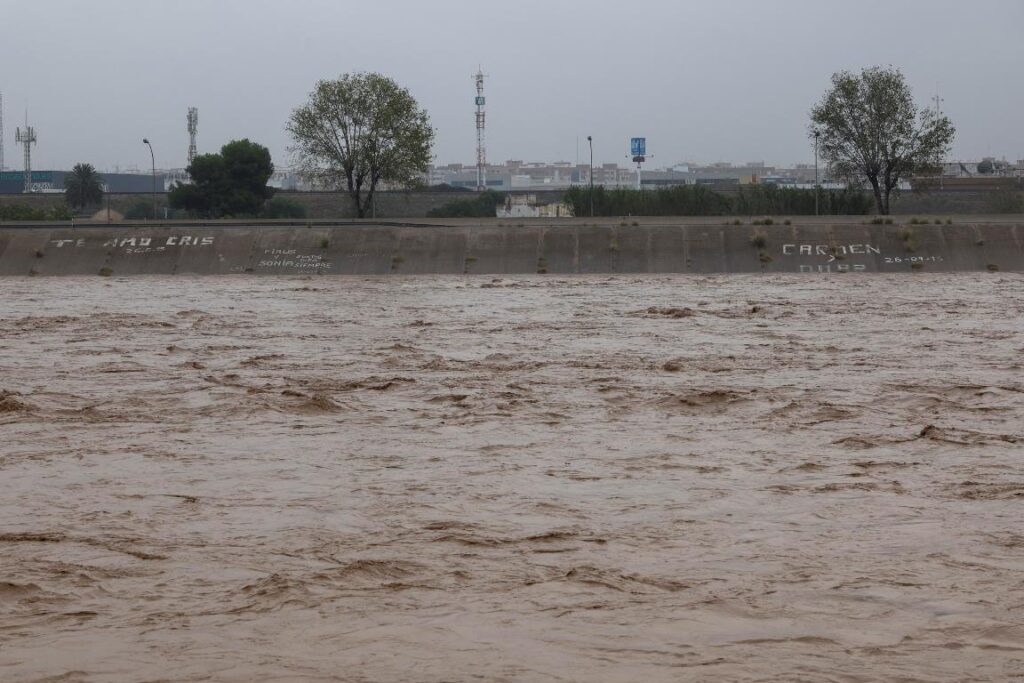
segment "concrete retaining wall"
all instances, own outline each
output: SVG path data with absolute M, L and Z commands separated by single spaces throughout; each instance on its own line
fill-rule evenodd
M 147 227 L 32 227 L 0 228 L 0 275 L 137 274 L 357 274 L 668 273 L 1000 271 L 1024 271 L 1024 221 L 1001 223 L 955 223 L 951 225 L 869 225 L 848 221 L 839 223 L 750 226 L 673 223 L 627 225 L 595 225 L 576 222 L 505 225 L 468 223 L 450 225 L 410 226 L 376 224 L 218 227 L 182 224 Z

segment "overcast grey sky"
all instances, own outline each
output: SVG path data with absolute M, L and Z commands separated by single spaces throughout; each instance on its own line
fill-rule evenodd
M 21 170 L 21 154 L 13 139 L 26 105 L 38 134 L 34 168 L 65 168 L 83 160 L 105 169 L 149 166 L 143 136 L 153 141 L 159 167 L 184 167 L 188 141 L 184 123 L 188 105 L 200 108 L 199 151 L 215 151 L 229 139 L 247 137 L 269 147 L 279 168 L 289 164 L 284 124 L 291 110 L 303 102 L 317 80 L 359 70 L 384 72 L 408 89 L 429 112 L 437 131 L 436 162 L 475 162 L 475 142 L 472 75 L 479 63 L 488 75 L 488 159 L 493 162 L 515 159 L 546 161 L 585 159 L 585 137 L 594 135 L 595 162 L 625 162 L 629 136 L 647 136 L 653 169 L 687 160 L 787 163 L 813 160 L 806 136 L 807 112 L 827 88 L 833 71 L 891 64 L 903 70 L 921 106 L 940 89 L 944 109 L 959 130 L 952 156 L 1024 158 L 1024 0 L 814 0 L 699 2 L 676 0 L 432 0 L 163 0 L 47 0 L 43 2 L 0 0 L 0 89 L 4 97 L 6 166 Z

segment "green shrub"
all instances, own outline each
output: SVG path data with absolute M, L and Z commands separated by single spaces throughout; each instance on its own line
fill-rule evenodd
M 262 217 L 270 219 L 297 219 L 306 218 L 307 214 L 307 208 L 302 204 L 296 201 L 282 197 L 275 197 L 267 202 L 262 213 Z
M 989 198 L 989 210 L 994 213 L 1020 213 L 1024 212 L 1024 193 L 1007 190 L 1003 190 L 998 192 L 994 192 Z
M 73 214 L 66 204 L 61 204 L 45 209 L 35 208 L 21 204 L 2 204 L 0 208 L 0 221 L 61 221 L 73 219 Z
M 767 184 L 740 185 L 736 195 L 732 201 L 734 213 L 749 215 L 815 215 L 815 191 Z M 873 211 L 873 201 L 869 195 L 857 189 L 817 191 L 817 204 L 818 212 L 823 215 L 867 215 Z
M 593 206 L 595 216 L 664 216 L 668 215 L 723 216 L 733 213 L 732 204 L 728 197 L 702 186 L 684 185 L 650 190 L 620 189 L 608 189 L 600 185 L 593 189 Z M 573 187 L 566 192 L 565 201 L 572 209 L 575 215 L 582 216 L 589 215 L 591 203 L 591 192 L 589 188 Z
M 454 200 L 427 212 L 427 217 L 437 217 L 441 218 L 454 217 L 488 217 L 492 218 L 496 216 L 497 207 L 505 202 L 505 193 L 500 193 L 490 190 L 486 190 L 466 199 Z
M 153 219 L 153 205 L 151 201 L 137 201 L 127 208 L 123 215 L 126 220 L 146 220 Z
M 64 221 L 69 221 L 73 219 L 74 215 L 68 204 L 62 204 L 53 207 L 46 212 L 47 220 Z

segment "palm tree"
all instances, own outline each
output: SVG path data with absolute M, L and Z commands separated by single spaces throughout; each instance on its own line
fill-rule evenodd
M 71 173 L 65 178 L 66 198 L 69 205 L 79 208 L 100 203 L 103 196 L 103 189 L 99 175 L 94 167 L 87 163 L 80 163 L 75 165 Z

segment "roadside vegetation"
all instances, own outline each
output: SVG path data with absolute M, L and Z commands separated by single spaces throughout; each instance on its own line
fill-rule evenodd
M 476 193 L 467 198 L 454 200 L 428 211 L 426 217 L 495 217 L 498 205 L 504 205 L 506 194 L 490 190 L 486 190 L 480 193 Z
M 61 204 L 47 208 L 36 208 L 20 204 L 0 204 L 0 221 L 16 222 L 23 221 L 65 221 L 73 219 L 73 213 L 66 204 Z
M 815 190 L 778 187 L 773 185 L 756 185 L 742 186 L 734 193 L 722 193 L 698 185 L 673 187 L 648 190 L 594 188 L 594 216 L 653 216 L 792 215 L 815 215 Z M 818 210 L 821 215 L 864 215 L 872 212 L 871 196 L 855 188 L 835 191 L 818 190 Z M 572 188 L 566 193 L 565 200 L 577 217 L 590 216 L 590 188 Z

